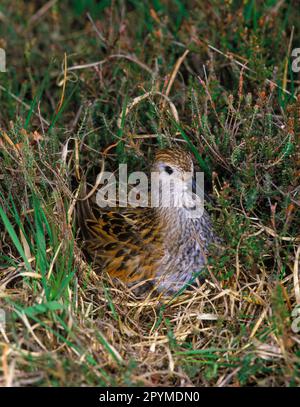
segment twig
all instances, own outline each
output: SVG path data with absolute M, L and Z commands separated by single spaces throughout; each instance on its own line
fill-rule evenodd
M 76 65 L 69 68 L 68 67 L 68 72 L 71 71 L 93 67 L 100 66 L 110 61 L 110 59 L 119 58 L 123 58 L 135 63 L 152 75 L 153 71 L 145 64 L 140 61 L 134 56 L 119 54 L 115 54 L 111 55 L 107 58 L 101 61 L 89 63 L 88 64 Z
M 0 89 L 6 92 L 15 100 L 22 105 L 28 110 L 31 110 L 32 108 L 30 105 L 23 101 L 18 97 L 1 85 L 0 84 Z M 42 120 L 45 125 L 50 126 L 50 123 L 45 119 L 38 113 L 34 111 L 33 110 L 33 114 Z
M 31 16 L 28 23 L 31 25 L 33 24 L 39 19 L 46 14 L 49 9 L 58 1 L 56 0 L 50 0 L 39 9 L 35 14 Z
M 104 46 L 105 49 L 107 49 L 107 46 L 105 38 L 103 36 L 97 27 L 95 23 L 90 14 L 91 13 L 87 13 L 87 16 L 92 25 L 94 30 L 98 36 L 101 41 L 103 46 Z
M 152 96 L 156 96 L 157 95 L 163 97 L 169 104 L 172 113 L 176 122 L 179 123 L 179 116 L 177 110 L 175 106 L 168 96 L 167 96 L 161 92 L 157 91 L 149 91 L 144 94 L 137 97 L 126 107 L 125 113 L 125 117 L 126 117 L 128 113 L 132 110 L 132 108 L 143 100 L 144 100 Z M 122 119 L 123 115 L 122 111 L 117 122 L 118 127 L 121 128 Z

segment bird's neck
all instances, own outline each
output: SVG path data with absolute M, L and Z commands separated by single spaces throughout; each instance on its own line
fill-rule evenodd
M 156 218 L 167 234 L 179 236 L 185 235 L 186 229 L 190 228 L 193 221 L 193 219 L 203 215 L 203 201 L 194 193 L 184 186 L 175 184 L 170 186 L 161 184 L 159 189 L 155 190 L 152 196 L 156 214 Z
M 170 207 L 159 207 L 155 208 L 156 216 L 158 222 L 162 227 L 167 236 L 176 236 L 180 237 L 189 226 L 192 219 L 188 215 L 188 210 L 182 207 L 168 208 Z

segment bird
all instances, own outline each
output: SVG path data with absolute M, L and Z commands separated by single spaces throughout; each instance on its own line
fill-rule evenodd
M 159 292 L 168 295 L 173 294 L 188 285 L 191 280 L 205 268 L 209 254 L 210 244 L 220 243 L 220 239 L 214 230 L 211 219 L 207 211 L 202 207 L 201 216 L 192 216 L 195 207 L 202 200 L 194 192 L 190 192 L 189 186 L 194 174 L 194 167 L 191 153 L 179 147 L 156 150 L 150 172 L 159 176 L 158 188 L 151 192 L 151 202 L 155 201 L 155 205 L 139 207 L 117 207 L 99 208 L 91 198 L 86 199 L 86 181 L 83 182 L 76 207 L 78 224 L 82 241 L 82 250 L 92 262 L 94 271 L 98 273 L 107 273 L 114 279 L 119 279 L 130 287 L 144 284 L 146 291 L 153 288 Z M 170 205 L 170 201 L 176 201 L 177 205 Z M 162 191 L 170 191 L 163 195 Z

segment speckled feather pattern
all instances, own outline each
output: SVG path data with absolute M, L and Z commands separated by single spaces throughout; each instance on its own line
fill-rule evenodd
M 89 200 L 79 200 L 77 206 L 78 222 L 83 240 L 83 248 L 93 263 L 96 272 L 107 272 L 111 277 L 120 279 L 129 284 L 142 281 L 151 281 L 157 290 L 169 293 L 178 290 L 191 279 L 195 272 L 199 272 L 205 264 L 210 243 L 219 241 L 213 230 L 209 215 L 205 210 L 201 218 L 189 218 L 188 209 L 182 208 L 150 207 L 101 209 L 93 206 Z M 193 171 L 193 164 L 190 154 L 180 149 L 164 149 L 156 153 L 152 169 L 157 170 L 158 165 L 166 165 L 179 169 L 177 173 Z

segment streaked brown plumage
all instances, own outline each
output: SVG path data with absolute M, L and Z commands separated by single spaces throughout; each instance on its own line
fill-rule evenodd
M 179 289 L 190 280 L 194 273 L 200 271 L 205 264 L 209 244 L 218 240 L 213 231 L 208 213 L 204 211 L 202 218 L 190 219 L 187 207 L 173 208 L 165 207 L 161 201 L 158 207 L 119 208 L 107 209 L 92 206 L 90 200 L 80 199 L 77 205 L 78 223 L 82 232 L 84 250 L 92 260 L 96 272 L 107 272 L 110 276 L 118 278 L 127 283 L 132 283 L 140 281 L 151 281 L 159 291 L 173 292 Z M 185 172 L 193 173 L 193 163 L 190 154 L 180 149 L 167 149 L 156 152 L 152 170 L 160 173 L 166 181 L 171 177 L 175 185 L 174 190 L 177 194 L 177 185 L 184 185 L 188 181 Z

